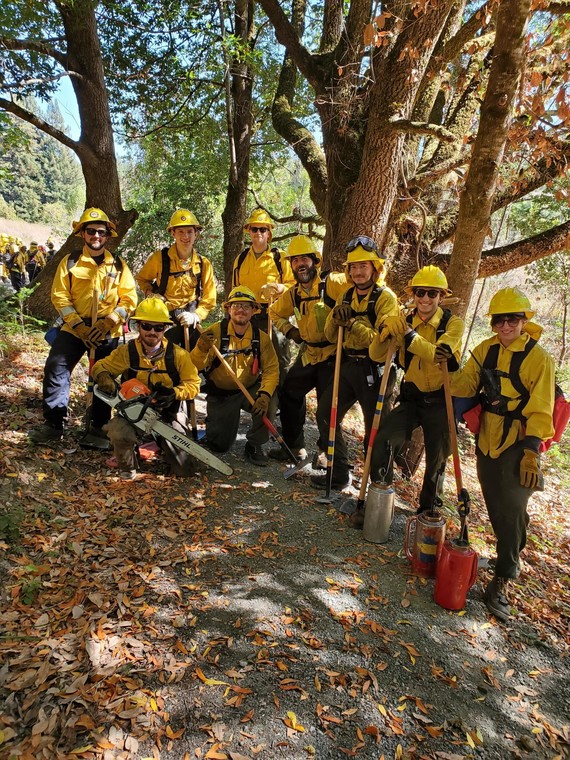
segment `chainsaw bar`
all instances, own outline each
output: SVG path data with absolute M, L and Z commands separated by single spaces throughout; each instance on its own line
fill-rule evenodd
M 95 396 L 110 406 L 116 409 L 117 413 L 127 420 L 144 433 L 156 434 L 166 439 L 175 446 L 202 462 L 225 475 L 232 475 L 234 471 L 231 467 L 187 436 L 179 432 L 163 421 L 157 413 L 148 405 L 148 397 L 142 397 L 142 401 L 136 398 L 126 401 L 120 398 L 118 394 L 112 397 L 102 392 L 95 385 L 94 392 Z

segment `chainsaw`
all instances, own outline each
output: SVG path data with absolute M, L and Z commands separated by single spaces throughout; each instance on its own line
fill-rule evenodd
M 121 386 L 118 393 L 112 396 L 102 392 L 95 384 L 94 391 L 95 396 L 113 408 L 115 412 L 135 426 L 139 430 L 144 433 L 162 437 L 178 448 L 186 452 L 193 457 L 225 475 L 232 475 L 233 471 L 231 467 L 188 437 L 178 431 L 162 420 L 160 415 L 152 406 L 154 396 L 145 385 L 137 381 L 129 380 Z

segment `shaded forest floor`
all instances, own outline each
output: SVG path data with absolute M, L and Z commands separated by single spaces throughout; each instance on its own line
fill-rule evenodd
M 569 705 L 570 529 L 567 474 L 558 470 L 556 450 L 547 459 L 547 490 L 532 500 L 529 542 L 512 600 L 519 613 L 507 627 L 487 615 L 481 595 L 490 573 L 482 569 L 463 612 L 449 613 L 432 602 L 433 582 L 415 577 L 401 551 L 406 519 L 414 513 L 420 479 L 396 482 L 397 510 L 388 544 L 367 544 L 334 507 L 317 504 L 306 472 L 286 482 L 282 464 L 259 469 L 242 462 L 243 439 L 227 457 L 235 472 L 229 479 L 205 468 L 189 481 L 166 476 L 160 462 L 146 463 L 137 481 L 123 483 L 105 463 L 108 455 L 80 450 L 74 437 L 81 413 L 81 371 L 76 375 L 73 430 L 52 449 L 29 446 L 25 432 L 41 420 L 41 375 L 46 349 L 34 337 L 25 350 L 4 359 L 0 367 L 2 446 L 0 457 L 0 700 L 0 756 L 8 758 L 134 758 L 241 760 L 362 758 L 565 758 L 570 751 Z M 471 440 L 462 434 L 464 477 L 473 500 L 471 538 L 480 556 L 492 557 L 493 541 L 475 479 Z M 361 435 L 357 414 L 347 427 L 359 475 Z M 456 531 L 451 482 L 447 483 L 448 534 Z

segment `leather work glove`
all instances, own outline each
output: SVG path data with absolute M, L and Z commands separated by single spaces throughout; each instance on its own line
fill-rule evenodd
M 304 343 L 299 330 L 297 327 L 293 327 L 286 333 L 286 338 L 292 340 L 298 345 Z
M 341 304 L 334 306 L 332 314 L 332 318 L 335 325 L 340 326 L 347 327 L 350 323 L 353 317 L 353 312 L 352 307 L 348 304 Z
M 156 395 L 154 399 L 154 408 L 158 411 L 163 411 L 176 401 L 176 394 L 174 388 L 167 387 L 160 383 L 155 384 L 152 389 L 152 390 Z
M 380 329 L 380 340 L 384 341 L 392 337 L 397 338 L 405 335 L 410 326 L 402 312 L 397 315 L 385 315 L 379 327 Z
M 269 394 L 264 391 L 259 391 L 253 404 L 251 410 L 252 415 L 266 416 L 269 409 L 271 398 Z
M 204 353 L 209 353 L 210 349 L 211 349 L 215 342 L 215 337 L 212 331 L 207 331 L 202 333 L 201 333 L 200 337 L 197 342 L 198 349 Z
M 102 341 L 93 340 L 90 335 L 91 328 L 87 326 L 84 322 L 80 322 L 72 328 L 75 335 L 82 340 L 86 347 L 90 350 L 95 349 L 99 346 Z
M 274 299 L 283 292 L 285 288 L 281 283 L 273 282 L 269 282 L 260 287 L 260 294 L 265 300 L 269 301 Z
M 448 362 L 453 356 L 453 350 L 447 345 L 442 343 L 436 345 L 434 357 L 434 362 L 439 363 Z
M 103 343 L 106 338 L 107 334 L 115 325 L 115 321 L 107 317 L 103 318 L 99 318 L 89 330 L 89 337 L 93 342 L 98 341 L 97 345 Z
M 190 328 L 194 328 L 200 324 L 200 318 L 198 314 L 194 312 L 183 311 L 178 317 L 179 324 Z
M 525 487 L 532 489 L 543 488 L 543 476 L 539 466 L 539 456 L 537 452 L 529 449 L 524 449 L 523 456 L 520 465 L 520 484 Z
M 114 396 L 116 391 L 116 386 L 115 381 L 111 374 L 107 371 L 102 371 L 97 377 L 96 384 L 100 390 L 110 396 Z

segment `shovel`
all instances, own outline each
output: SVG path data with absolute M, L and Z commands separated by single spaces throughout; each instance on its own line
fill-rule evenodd
M 293 463 L 294 467 L 289 468 L 285 474 L 285 478 L 288 479 L 301 470 L 309 464 L 309 456 L 301 460 L 293 453 L 268 417 L 265 414 L 262 419 L 270 434 L 275 440 L 285 451 Z M 251 405 L 255 404 L 252 396 L 233 370 L 216 346 L 212 346 L 214 352 L 224 368 L 232 378 Z
M 359 509 L 363 509 L 365 501 L 371 464 L 372 451 L 377 432 L 379 428 L 384 403 L 384 399 L 389 378 L 392 360 L 397 347 L 397 339 L 392 339 L 388 345 L 382 378 L 376 404 L 362 476 L 360 491 L 357 500 L 351 497 L 343 502 L 338 509 L 339 512 L 350 515 Z
M 460 518 L 460 531 L 459 540 L 467 545 L 469 544 L 468 535 L 467 518 L 470 512 L 470 497 L 468 491 L 463 487 L 456 428 L 455 418 L 453 408 L 447 362 L 442 362 L 440 365 L 442 372 L 449 431 L 457 493 L 458 505 L 458 511 Z
M 332 503 L 330 496 L 332 488 L 332 484 L 336 430 L 338 403 L 338 394 L 340 378 L 340 372 L 342 360 L 342 352 L 344 333 L 344 327 L 339 325 L 338 329 L 334 372 L 333 381 L 327 452 L 326 487 L 325 496 L 316 498 L 315 503 L 328 504 Z

